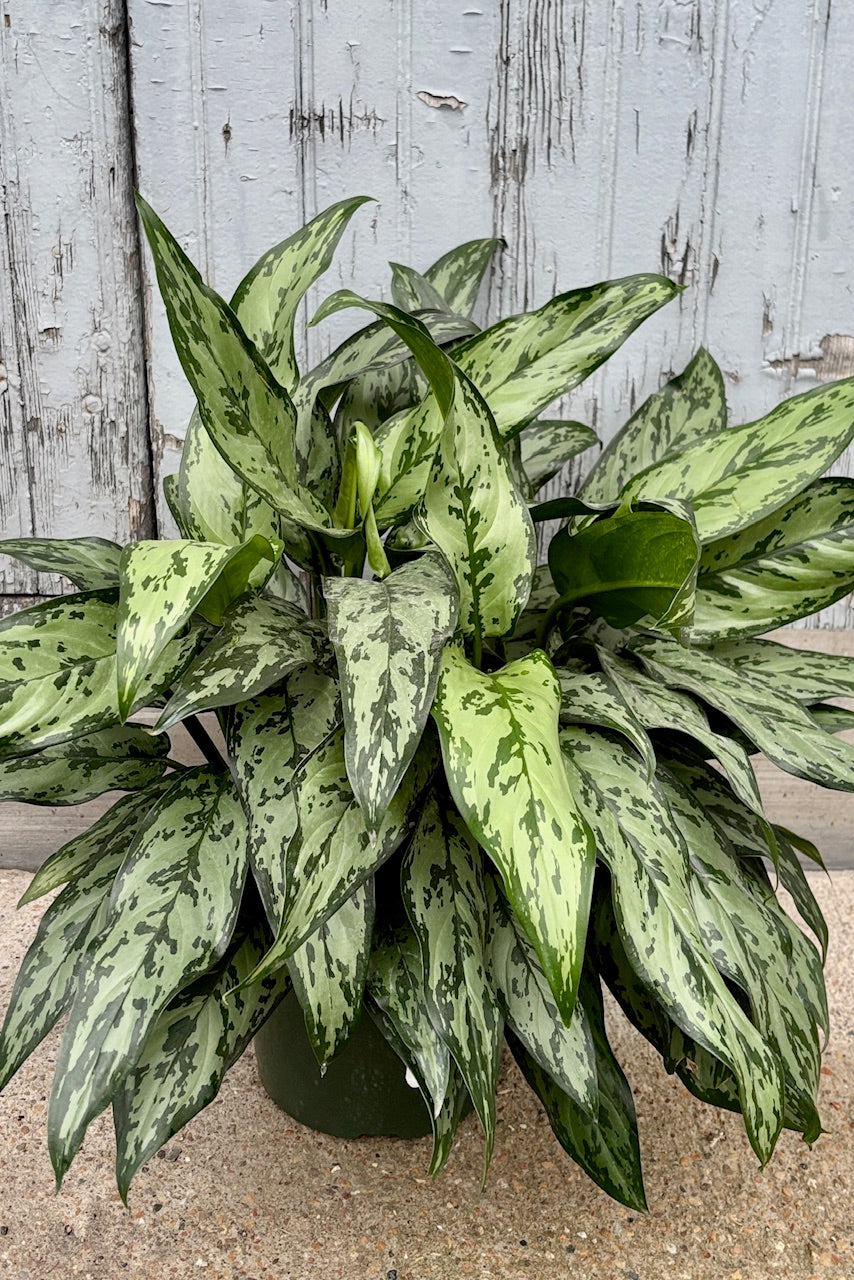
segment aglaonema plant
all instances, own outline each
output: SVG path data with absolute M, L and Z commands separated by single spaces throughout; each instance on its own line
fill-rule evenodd
M 462 244 L 423 273 L 395 265 L 390 304 L 335 292 L 314 319 L 348 308 L 366 309 L 371 319 L 308 373 L 297 365 L 293 327 L 306 292 L 326 269 L 360 198 L 336 204 L 259 260 L 227 305 L 202 279 L 151 208 L 139 204 L 178 355 L 198 401 L 167 496 L 180 536 L 120 547 L 96 538 L 6 541 L 1 550 L 39 570 L 66 575 L 78 590 L 0 622 L 0 785 L 4 799 L 71 805 L 115 789 L 128 793 L 39 869 L 23 901 L 57 890 L 19 973 L 0 1041 L 0 1082 L 4 1085 L 62 1015 L 67 1018 L 49 1107 L 48 1146 L 60 1182 L 95 1115 L 113 1105 L 122 1196 L 141 1163 L 215 1096 L 224 1075 L 286 992 L 296 992 L 319 1063 L 336 1058 L 362 1016 L 372 1016 L 421 1089 L 434 1126 L 433 1171 L 443 1166 L 468 1098 L 493 1150 L 499 1053 L 504 1038 L 567 1152 L 612 1196 L 636 1209 L 645 1205 L 632 1092 L 604 1034 L 602 984 L 691 1092 L 709 1104 L 739 1111 L 759 1161 L 767 1162 L 784 1125 L 813 1140 L 822 1132 L 815 1101 L 827 1011 L 821 966 L 828 933 L 798 855 L 817 850 L 765 817 L 750 757 L 761 751 L 782 769 L 830 788 L 854 790 L 854 749 L 832 735 L 850 719 L 828 700 L 854 692 L 854 662 L 755 638 L 835 602 L 854 586 L 854 480 L 819 478 L 854 437 L 854 379 L 817 387 L 744 426 L 728 426 L 721 373 L 706 350 L 641 407 L 601 454 L 577 492 L 540 502 L 538 492 L 596 440 L 584 424 L 543 416 L 679 290 L 648 273 L 572 291 L 480 331 L 471 316 L 495 240 Z M 170 756 L 169 731 L 181 722 L 192 732 L 208 763 L 186 768 Z M 778 883 L 791 893 L 804 930 L 774 896 Z M 539 566 L 537 526 L 557 529 Z M 219 746 L 198 717 L 216 714 Z

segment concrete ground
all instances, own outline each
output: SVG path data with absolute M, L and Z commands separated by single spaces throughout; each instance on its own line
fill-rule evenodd
M 537 1102 L 511 1064 L 506 1062 L 500 1091 L 498 1145 L 485 1191 L 480 1190 L 482 1147 L 475 1119 L 468 1117 L 446 1171 L 435 1183 L 427 1177 L 428 1142 L 367 1139 L 347 1143 L 304 1129 L 275 1109 L 258 1085 L 251 1053 L 228 1076 L 219 1098 L 141 1171 L 132 1187 L 129 1212 L 122 1207 L 112 1177 L 113 1137 L 108 1114 L 94 1124 L 59 1196 L 55 1196 L 44 1131 L 56 1037 L 51 1037 L 0 1096 L 0 1276 L 18 1280 L 76 1277 L 94 1280 L 207 1277 L 225 1280 L 433 1280 L 573 1277 L 577 1280 L 807 1280 L 854 1280 L 854 1039 L 852 926 L 854 922 L 854 870 L 813 879 L 830 925 L 832 941 L 827 974 L 833 1027 L 822 1076 L 822 1116 L 828 1132 L 811 1152 L 795 1134 L 784 1133 L 770 1167 L 760 1172 L 738 1117 L 707 1109 L 664 1074 L 646 1044 L 615 1014 L 613 1044 L 635 1088 L 650 1211 L 645 1217 L 624 1209 L 598 1191 L 557 1146 Z M 0 1010 L 5 1004 L 20 959 L 37 926 L 42 904 L 14 910 L 29 877 L 22 871 L 0 872 Z

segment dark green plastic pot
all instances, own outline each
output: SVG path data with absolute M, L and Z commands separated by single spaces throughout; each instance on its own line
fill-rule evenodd
M 418 1139 L 431 1133 L 430 1116 L 419 1090 L 406 1084 L 405 1067 L 378 1030 L 369 1014 L 365 1011 L 346 1046 L 322 1077 L 305 1029 L 302 1011 L 292 991 L 280 1004 L 255 1037 L 255 1050 L 261 1082 L 272 1100 L 292 1118 L 313 1129 L 342 1138 L 384 1135 Z

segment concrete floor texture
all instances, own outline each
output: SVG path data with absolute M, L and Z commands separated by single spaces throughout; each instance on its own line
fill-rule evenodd
M 44 1130 L 57 1036 L 50 1037 L 0 1097 L 0 1275 L 15 1280 L 140 1280 L 196 1277 L 223 1280 L 434 1280 L 574 1277 L 578 1280 L 807 1280 L 854 1280 L 854 1018 L 852 1014 L 854 871 L 835 871 L 831 880 L 815 874 L 813 884 L 827 915 L 832 939 L 827 973 L 833 1031 L 822 1073 L 822 1117 L 828 1131 L 811 1151 L 797 1135 L 784 1132 L 772 1163 L 760 1172 L 738 1116 L 714 1111 L 693 1099 L 676 1080 L 665 1075 L 655 1055 L 617 1013 L 611 1019 L 614 1046 L 635 1092 L 650 1210 L 646 1216 L 623 1209 L 598 1190 L 558 1147 L 538 1103 L 510 1061 L 505 1063 L 500 1087 L 498 1141 L 487 1185 L 481 1192 L 482 1144 L 475 1118 L 466 1119 L 446 1171 L 435 1182 L 428 1177 L 429 1142 L 367 1139 L 345 1142 L 305 1129 L 277 1110 L 259 1086 L 251 1052 L 229 1073 L 218 1099 L 143 1167 L 131 1190 L 129 1211 L 122 1206 L 112 1176 L 113 1134 L 108 1112 L 95 1122 L 59 1196 L 55 1195 Z M 37 927 L 43 903 L 14 910 L 29 873 L 0 872 L 0 1009 L 5 1006 L 18 964 Z

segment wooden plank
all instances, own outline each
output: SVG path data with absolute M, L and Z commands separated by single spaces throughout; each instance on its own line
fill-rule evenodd
M 129 141 L 126 33 L 122 0 L 82 6 L 74 0 L 56 0 L 52 5 L 7 4 L 0 25 L 0 147 L 4 215 L 0 236 L 0 420 L 4 455 L 0 479 L 0 536 L 97 534 L 125 541 L 152 531 L 151 483 L 138 270 L 138 239 L 132 211 L 133 156 Z M 17 594 L 54 593 L 60 581 L 13 565 L 0 570 L 0 592 Z

